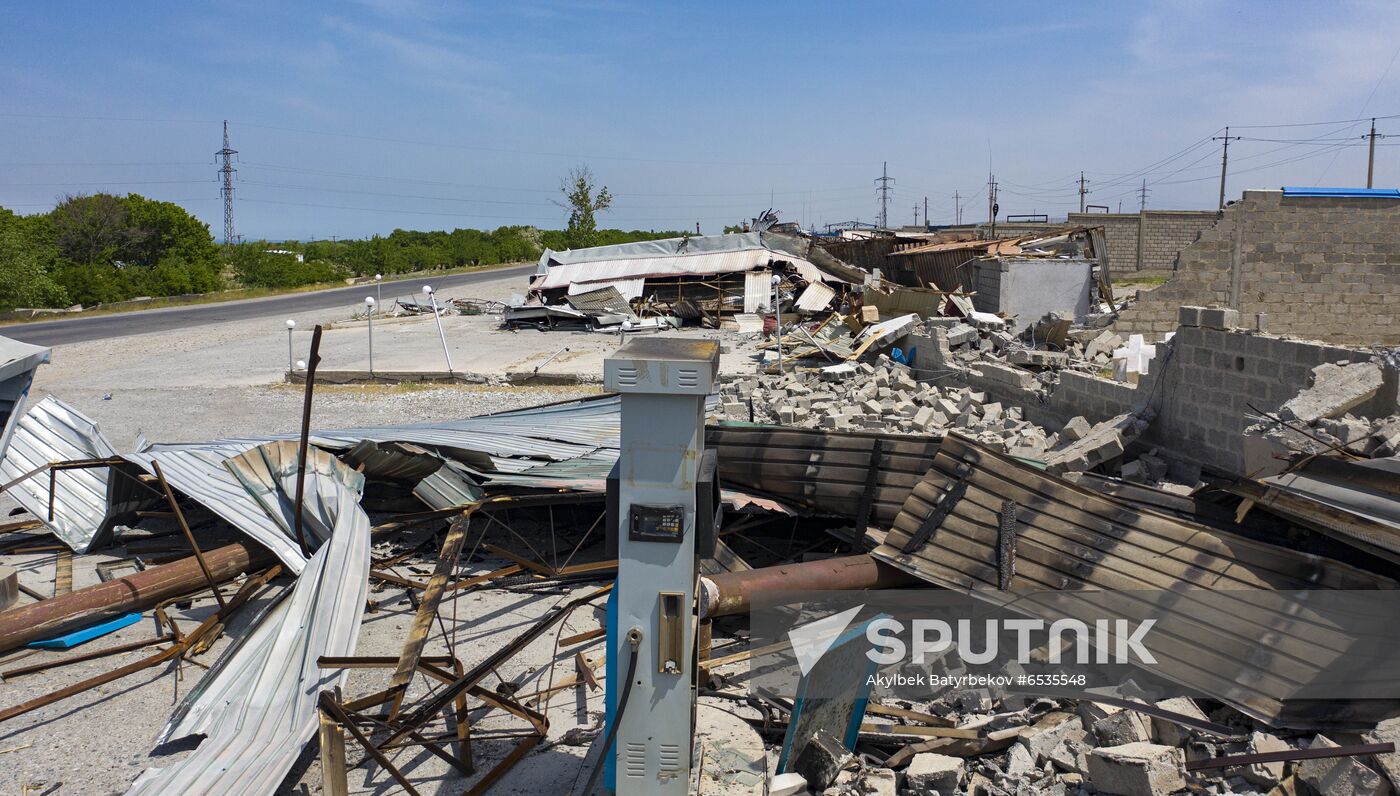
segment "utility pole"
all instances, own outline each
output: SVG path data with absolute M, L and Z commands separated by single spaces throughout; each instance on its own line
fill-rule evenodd
M 989 173 L 988 188 L 988 202 L 989 222 L 992 237 L 995 236 L 996 217 L 999 210 L 999 206 L 997 202 L 997 184 L 994 174 Z
M 1240 140 L 1239 136 L 1231 137 L 1229 134 L 1229 127 L 1225 127 L 1225 135 L 1213 137 L 1212 140 L 1223 140 L 1222 161 L 1218 209 L 1223 211 L 1225 204 L 1226 181 L 1228 157 L 1228 145 L 1231 140 Z
M 1089 192 L 1086 188 L 1087 181 L 1084 176 L 1084 172 L 1081 170 L 1081 175 L 1078 181 L 1079 185 L 1078 191 L 1079 197 L 1079 213 L 1085 213 L 1085 197 Z
M 1139 192 L 1140 206 L 1140 212 L 1145 211 L 1148 191 L 1146 179 L 1144 178 Z
M 954 197 L 955 201 L 955 224 L 961 225 L 962 221 L 960 199 L 960 194 L 956 189 Z
M 1371 118 L 1371 122 L 1370 133 L 1363 137 L 1369 138 L 1369 146 L 1367 176 L 1367 180 L 1366 187 L 1369 189 L 1373 187 L 1374 162 L 1376 138 L 1385 138 L 1385 135 L 1377 134 L 1375 127 L 1375 118 Z
M 919 205 L 917 202 L 913 207 L 914 224 L 912 225 L 917 227 L 919 222 Z
M 223 121 L 223 148 L 214 154 L 221 159 L 222 165 L 219 171 L 222 182 L 221 192 L 224 206 L 224 245 L 230 245 L 236 241 L 234 229 L 233 204 L 233 175 L 236 171 L 231 164 L 231 156 L 237 154 L 236 150 L 231 149 L 230 144 L 227 119 Z
M 924 198 L 924 225 L 926 229 L 930 226 L 928 214 L 928 199 L 926 195 Z
M 874 180 L 879 185 L 880 199 L 880 205 L 879 228 L 888 229 L 888 220 L 887 211 L 889 188 L 889 184 L 896 181 L 892 178 L 888 177 L 887 170 L 887 161 L 882 164 L 882 177 Z

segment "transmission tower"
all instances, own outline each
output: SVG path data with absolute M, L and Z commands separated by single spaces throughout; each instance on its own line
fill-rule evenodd
M 1147 185 L 1146 179 L 1143 179 L 1141 187 L 1139 191 L 1140 212 L 1145 211 L 1147 202 L 1147 197 L 1150 191 Z
M 895 179 L 888 177 L 887 170 L 887 162 L 882 164 L 882 177 L 873 181 L 879 185 L 880 201 L 879 228 L 888 229 L 888 217 L 887 213 L 889 190 L 889 184 L 895 182 Z
M 221 159 L 221 167 L 219 171 L 222 182 L 221 193 L 223 201 L 224 217 L 224 245 L 230 245 L 236 241 L 233 212 L 233 176 L 236 171 L 231 165 L 231 156 L 238 154 L 236 150 L 231 149 L 230 144 L 227 119 L 223 123 L 223 148 L 214 154 Z

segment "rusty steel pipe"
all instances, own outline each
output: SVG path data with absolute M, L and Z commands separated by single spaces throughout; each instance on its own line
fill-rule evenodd
M 192 593 L 209 586 L 198 559 L 192 556 L 67 594 L 9 610 L 0 613 L 0 654 L 36 640 L 52 637 L 129 612 L 145 610 L 164 600 Z M 276 562 L 272 555 L 256 545 L 236 543 L 207 552 L 204 557 L 211 579 L 219 583 L 228 581 L 245 572 L 264 568 Z
M 864 554 L 802 563 L 783 565 L 703 577 L 700 600 L 700 619 L 748 613 L 754 594 L 784 590 L 834 591 L 912 587 L 924 585 L 915 577 Z

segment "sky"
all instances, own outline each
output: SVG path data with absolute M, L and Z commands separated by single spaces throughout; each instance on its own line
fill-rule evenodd
M 226 120 L 235 150 L 235 228 L 246 239 L 358 238 L 403 229 L 565 225 L 558 183 L 571 168 L 586 164 L 616 199 L 599 224 L 627 229 L 695 229 L 711 234 L 771 207 L 807 227 L 878 218 L 877 178 L 888 168 L 890 225 L 922 222 L 925 197 L 931 222 L 986 221 L 988 173 L 998 179 L 1000 215 L 1077 211 L 1082 169 L 1089 204 L 1135 212 L 1146 179 L 1148 208 L 1214 209 L 1218 198 L 1221 137 L 1230 125 L 1229 199 L 1246 189 L 1298 185 L 1365 186 L 1369 117 L 1380 116 L 1375 170 L 1378 188 L 1400 185 L 1400 3 L 1254 1 L 911 3 L 637 3 L 615 0 L 489 3 L 370 0 L 318 3 L 224 0 L 220 2 L 8 3 L 0 11 L 0 205 L 21 213 L 43 212 L 67 194 L 132 192 L 180 203 L 222 234 L 222 205 L 214 156 Z

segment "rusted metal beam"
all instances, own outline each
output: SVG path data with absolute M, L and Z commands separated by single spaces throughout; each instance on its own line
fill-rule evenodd
M 0 613 L 0 653 L 14 649 L 32 641 L 55 636 L 129 612 L 146 610 L 164 600 L 201 590 L 208 582 L 195 557 L 189 557 L 76 591 L 69 594 L 16 608 Z M 252 544 L 236 543 L 209 552 L 205 558 L 212 578 L 221 584 L 243 573 L 268 566 L 276 561 L 265 550 Z
M 400 727 L 382 742 L 386 746 L 400 740 L 411 731 L 424 725 L 462 694 L 471 690 L 501 665 L 568 615 L 576 608 L 589 603 L 611 592 L 613 586 L 609 585 L 572 600 L 538 622 L 515 639 L 490 655 L 452 683 L 436 691 L 412 712 L 403 714 Z
M 164 477 L 158 460 L 152 459 L 152 466 L 173 515 L 192 549 L 195 558 L 221 608 L 226 607 L 226 600 L 219 590 L 202 552 L 179 506 L 172 489 Z
M 894 588 L 923 585 L 919 579 L 865 555 L 856 555 L 795 564 L 775 566 L 703 577 L 700 615 L 701 619 L 748 613 L 753 595 L 780 590 L 810 590 L 831 591 Z
M 312 406 L 316 370 L 319 363 L 319 349 L 323 328 L 318 323 L 314 328 L 307 365 L 304 394 L 302 419 L 298 452 L 298 463 L 294 510 L 294 525 L 295 537 L 303 557 L 310 559 L 311 553 L 304 534 L 304 508 L 305 466 L 308 453 Z
M 1360 756 L 1395 752 L 1396 748 L 1394 742 L 1328 747 L 1317 747 L 1219 757 L 1185 763 L 1185 770 L 1192 771 L 1207 769 L 1302 760 Z

